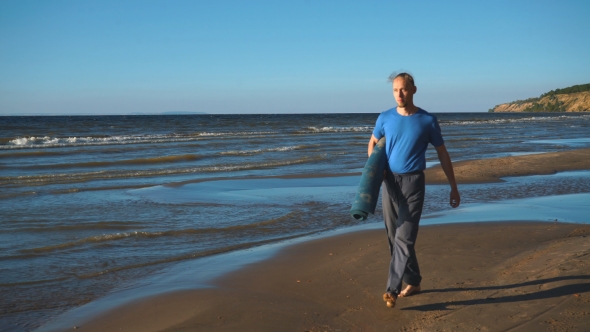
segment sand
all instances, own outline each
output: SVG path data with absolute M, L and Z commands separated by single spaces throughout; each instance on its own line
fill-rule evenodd
M 307 242 L 289 247 L 270 260 L 251 265 L 244 269 L 215 281 L 216 288 L 181 292 L 148 299 L 113 311 L 81 326 L 84 331 L 387 331 L 546 331 L 584 331 L 590 324 L 590 226 L 575 224 L 521 222 L 517 223 L 478 223 L 425 226 L 421 228 L 417 250 L 423 275 L 421 294 L 399 299 L 395 308 L 387 308 L 381 298 L 384 290 L 389 259 L 385 232 L 380 230 L 358 232 Z
M 395 308 L 387 308 L 381 298 L 387 278 L 389 252 L 385 230 L 360 231 L 305 242 L 287 247 L 272 258 L 252 265 L 214 280 L 211 288 L 173 292 L 132 303 L 93 318 L 76 328 L 85 331 L 446 331 L 587 331 L 590 324 L 590 225 L 540 222 L 494 222 L 422 226 L 418 237 L 417 252 L 423 277 L 422 293 L 399 299 Z M 463 183 L 497 181 L 502 175 L 548 174 L 562 170 L 590 169 L 590 149 L 549 154 L 512 157 L 458 163 L 455 168 L 458 180 Z M 430 183 L 440 181 L 441 170 L 433 169 L 426 172 Z
M 575 150 L 548 153 L 506 157 L 464 161 L 453 163 L 456 179 L 459 184 L 464 183 L 475 183 L 494 182 L 501 181 L 500 177 L 552 174 L 563 171 L 586 170 L 590 169 L 590 149 L 579 149 Z M 440 165 L 438 165 L 425 171 L 427 182 L 431 184 L 442 183 L 448 183 Z

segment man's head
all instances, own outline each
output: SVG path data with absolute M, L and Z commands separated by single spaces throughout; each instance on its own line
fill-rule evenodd
M 394 74 L 390 75 L 389 80 L 392 84 L 393 90 L 393 95 L 399 107 L 403 108 L 408 107 L 413 107 L 413 95 L 416 93 L 417 89 L 414 83 L 414 78 L 410 74 L 403 72 L 405 73 Z

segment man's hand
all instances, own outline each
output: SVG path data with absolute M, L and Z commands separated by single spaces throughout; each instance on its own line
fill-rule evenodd
M 460 195 L 458 191 L 453 169 L 451 160 L 449 155 L 444 144 L 434 148 L 436 149 L 441 166 L 448 180 L 451 187 L 450 199 L 450 203 L 451 207 L 456 208 L 460 205 Z
M 460 205 L 460 200 L 461 202 L 460 195 L 457 189 L 452 189 L 450 193 L 450 203 L 451 207 L 456 208 Z

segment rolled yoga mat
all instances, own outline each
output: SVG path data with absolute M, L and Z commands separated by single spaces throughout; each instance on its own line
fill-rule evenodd
M 383 178 L 383 172 L 387 164 L 387 158 L 385 150 L 385 138 L 381 138 L 375 146 L 363 170 L 358 190 L 350 211 L 351 216 L 358 220 L 366 220 L 369 213 L 374 214 L 378 199 L 381 185 Z

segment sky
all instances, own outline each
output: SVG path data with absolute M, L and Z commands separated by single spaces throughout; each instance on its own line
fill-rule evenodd
M 537 96 L 551 90 L 590 82 L 590 1 L 517 1 L 378 1 L 318 0 L 260 1 L 256 0 L 164 1 L 1 0 L 0 5 L 0 115 L 117 114 L 188 112 L 221 113 L 378 113 L 395 106 L 387 78 L 392 72 L 407 71 L 414 75 L 418 90 L 414 98 L 415 104 L 431 112 L 484 112 L 498 104 Z

